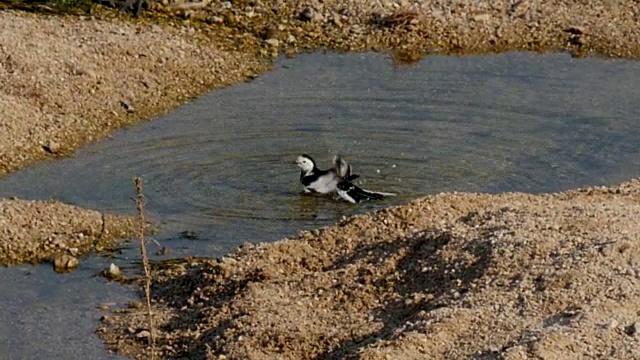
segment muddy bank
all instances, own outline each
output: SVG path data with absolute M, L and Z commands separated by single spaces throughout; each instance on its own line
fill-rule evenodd
M 638 358 L 640 275 L 640 258 L 637 239 L 640 234 L 640 179 L 611 188 L 591 188 L 537 196 L 519 193 L 487 194 L 442 194 L 416 200 L 407 205 L 342 220 L 336 225 L 270 244 L 245 245 L 221 260 L 191 259 L 156 271 L 152 292 L 156 318 L 159 354 L 164 358 L 291 359 L 335 358 L 393 359 L 544 358 L 554 359 L 595 358 L 627 359 Z M 136 358 L 147 358 L 146 310 L 130 310 L 105 317 L 99 332 L 111 349 Z

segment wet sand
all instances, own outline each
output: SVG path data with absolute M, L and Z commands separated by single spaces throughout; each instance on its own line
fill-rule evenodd
M 158 317 L 172 322 L 172 330 L 160 335 L 165 355 L 226 355 L 236 358 L 270 358 L 277 354 L 294 358 L 360 356 L 364 358 L 409 358 L 414 357 L 455 358 L 503 356 L 507 358 L 638 358 L 636 347 L 638 274 L 636 253 L 638 184 L 635 180 L 618 189 L 535 196 L 519 194 L 450 194 L 421 199 L 403 207 L 348 220 L 346 224 L 273 245 L 247 246 L 222 263 L 202 260 L 180 268 L 157 273 L 156 293 Z M 128 20 L 101 8 L 84 17 L 64 17 L 8 11 L 0 12 L 0 109 L 4 115 L 0 120 L 0 173 L 9 173 L 47 157 L 64 156 L 90 141 L 101 139 L 115 129 L 157 116 L 208 90 L 247 80 L 268 69 L 270 61 L 280 50 L 292 54 L 305 49 L 390 50 L 398 61 L 416 61 L 421 55 L 487 53 L 513 50 L 564 51 L 582 55 L 640 58 L 640 12 L 635 2 L 518 1 L 517 6 L 505 1 L 485 2 L 450 1 L 421 3 L 327 0 L 303 5 L 285 0 L 277 8 L 262 2 L 209 3 L 203 10 L 174 11 L 175 17 Z M 51 254 L 51 234 L 63 234 L 54 244 L 58 252 L 74 248 L 89 249 L 102 234 L 97 228 L 105 224 L 100 214 L 57 203 L 6 199 L 1 201 L 3 230 L 0 239 L 4 264 L 43 260 Z M 108 319 L 102 335 L 112 348 L 127 354 L 143 354 L 146 345 L 138 337 L 141 318 L 136 312 Z M 128 219 L 110 233 L 123 235 Z M 176 5 L 154 6 L 157 15 Z M 200 284 L 193 294 L 192 283 Z

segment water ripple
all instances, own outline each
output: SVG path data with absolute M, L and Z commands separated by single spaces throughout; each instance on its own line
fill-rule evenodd
M 640 96 L 640 81 L 630 75 L 640 69 L 635 62 L 590 60 L 574 61 L 565 55 L 510 54 L 493 57 L 431 57 L 410 69 L 395 69 L 380 55 L 309 55 L 286 61 L 288 67 L 264 75 L 255 82 L 235 86 L 196 100 L 163 118 L 117 133 L 110 139 L 80 152 L 77 158 L 32 168 L 4 180 L 1 191 L 8 195 L 54 197 L 81 205 L 119 211 L 131 211 L 132 176 L 144 177 L 148 213 L 164 223 L 164 237 L 179 244 L 181 230 L 197 230 L 204 241 L 184 245 L 194 252 L 217 254 L 244 241 L 266 241 L 293 234 L 298 230 L 330 224 L 341 216 L 401 203 L 417 196 L 444 191 L 551 191 L 576 186 L 616 181 L 637 175 L 640 132 L 635 121 L 640 115 L 634 99 Z M 337 151 L 343 153 L 361 177 L 361 186 L 400 194 L 384 202 L 355 206 L 326 197 L 302 196 L 294 159 L 300 153 L 310 153 L 326 168 Z

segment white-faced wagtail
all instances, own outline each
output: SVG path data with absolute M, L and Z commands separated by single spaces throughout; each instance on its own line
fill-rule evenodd
M 352 203 L 358 203 L 364 201 L 381 199 L 386 196 L 396 196 L 392 193 L 376 192 L 363 189 L 351 182 L 360 176 L 351 173 L 351 166 L 343 159 L 339 155 L 334 158 L 334 167 L 327 170 L 320 170 L 313 159 L 309 155 L 303 154 L 297 158 L 296 163 L 301 169 L 300 181 L 304 187 L 305 192 L 316 192 L 324 194 L 333 192 L 337 192 L 341 198 Z
M 319 169 L 312 157 L 306 154 L 303 154 L 297 157 L 296 164 L 301 168 L 300 181 L 304 188 L 305 192 L 315 192 L 324 194 L 334 192 L 336 192 L 338 183 L 343 180 L 352 181 L 360 176 L 351 173 L 351 166 L 339 156 L 334 157 L 334 165 L 331 169 L 325 170 Z

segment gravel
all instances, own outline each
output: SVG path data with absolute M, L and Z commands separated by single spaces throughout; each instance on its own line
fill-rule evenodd
M 640 294 L 640 178 L 612 188 L 589 188 L 554 194 L 441 194 L 418 199 L 406 205 L 346 219 L 335 225 L 269 244 L 244 245 L 223 259 L 189 259 L 156 269 L 152 289 L 159 358 L 274 359 L 360 358 L 365 359 L 602 359 L 634 359 L 640 356 L 636 335 Z M 98 330 L 110 349 L 141 360 L 150 355 L 147 343 L 139 341 L 135 334 L 148 328 L 145 310 L 128 310 L 113 316 Z
M 58 270 L 67 270 L 77 266 L 77 259 L 72 259 L 90 251 L 106 249 L 115 245 L 116 239 L 133 235 L 135 222 L 131 218 L 123 216 L 101 214 L 100 212 L 88 210 L 54 201 L 34 201 L 15 199 L 0 199 L 0 265 L 8 266 L 23 263 L 34 263 L 44 261 L 50 261 L 55 263 Z

